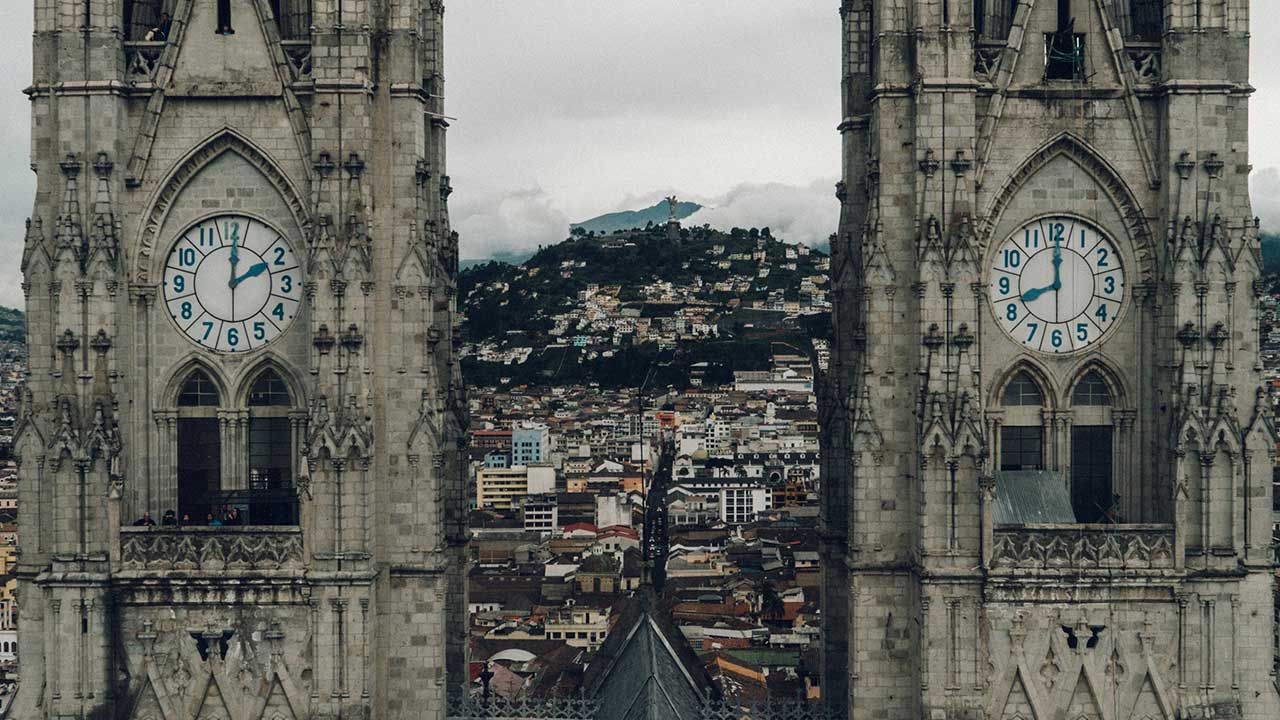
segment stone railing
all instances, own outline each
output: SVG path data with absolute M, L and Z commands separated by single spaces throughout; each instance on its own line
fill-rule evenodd
M 1077 525 L 1030 525 L 995 529 L 991 560 L 991 568 L 1005 571 L 1028 570 L 1078 571 L 1101 570 L 1157 570 L 1174 568 L 1174 530 L 1170 525 L 1120 525 L 1081 524 Z
M 1145 42 L 1129 41 L 1125 47 L 1125 54 L 1132 67 L 1137 83 L 1142 86 L 1159 84 L 1161 80 L 1162 45 L 1158 42 Z
M 281 45 L 293 75 L 293 80 L 299 82 L 312 80 L 312 46 L 310 40 L 282 40 Z
M 126 63 L 126 78 L 132 82 L 150 82 L 154 81 L 162 53 L 166 46 L 166 41 L 129 41 L 124 44 Z
M 296 527 L 247 526 L 243 527 L 121 527 L 121 566 L 128 570 L 198 571 L 275 570 L 301 570 L 303 565 L 303 550 L 301 529 Z
M 536 698 L 506 699 L 494 694 L 487 699 L 477 696 L 449 697 L 445 715 L 448 720 L 594 720 L 600 716 L 606 705 L 617 706 L 618 702 L 603 702 L 598 698 Z M 686 707 L 681 715 L 706 720 L 835 720 L 838 714 L 823 703 L 778 699 L 749 703 L 707 698 L 695 707 Z

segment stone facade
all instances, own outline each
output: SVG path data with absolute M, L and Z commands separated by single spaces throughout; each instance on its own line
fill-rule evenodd
M 15 446 L 21 462 L 21 678 L 13 718 L 442 718 L 447 688 L 465 682 L 463 636 L 444 629 L 465 627 L 464 559 L 466 499 L 458 451 L 467 419 L 454 343 L 457 240 L 448 223 L 442 61 L 442 6 L 438 0 L 105 0 L 35 0 L 32 166 L 39 181 L 23 257 L 31 366 Z M 301 261 L 303 302 L 282 337 L 260 350 L 227 355 L 199 347 L 180 332 L 164 302 L 165 257 L 191 223 L 229 210 L 268 224 L 289 241 Z M 231 527 L 130 527 L 146 511 L 157 520 L 180 500 L 177 477 L 191 457 L 179 452 L 182 385 L 198 369 L 214 388 L 222 488 L 246 488 L 251 385 L 268 368 L 288 390 L 287 433 L 279 442 L 297 499 L 296 523 Z M 136 28 L 164 9 L 173 15 L 166 41 L 144 41 Z M 227 12 L 234 33 L 218 32 Z
M 1248 194 L 1248 0 L 1022 0 L 981 4 L 980 0 L 844 0 L 843 7 L 844 179 L 838 189 L 844 212 L 831 248 L 836 330 L 831 370 L 823 386 L 825 696 L 856 718 L 937 719 L 1280 717 L 1272 648 L 1271 471 L 1276 434 L 1262 388 L 1258 348 L 1259 243 Z M 1123 310 L 1102 340 L 1076 352 L 1031 351 L 1004 331 L 990 299 L 998 247 L 1027 221 L 1051 214 L 1089 221 L 1112 239 L 1127 272 Z M 1084 465 L 1110 454 L 1106 523 L 999 523 L 1013 427 L 1030 429 L 1047 482 L 1078 482 Z M 1011 401 L 1005 390 L 1022 381 L 1034 389 L 1035 406 Z M 1103 428 L 1109 444 L 1080 447 L 1078 430 Z M 1106 402 L 1076 401 L 1084 382 L 1094 383 Z

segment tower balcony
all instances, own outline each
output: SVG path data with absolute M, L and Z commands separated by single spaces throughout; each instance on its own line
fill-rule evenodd
M 120 546 L 119 567 L 126 571 L 190 572 L 196 574 L 234 572 L 299 572 L 303 570 L 303 540 L 301 527 L 261 526 L 137 527 L 120 527 Z
M 993 574 L 1008 574 L 1048 576 L 1100 574 L 1109 575 L 1119 571 L 1142 573 L 1176 570 L 1175 527 L 1169 524 L 1058 524 L 1054 523 L 998 527 L 994 528 L 990 566 Z

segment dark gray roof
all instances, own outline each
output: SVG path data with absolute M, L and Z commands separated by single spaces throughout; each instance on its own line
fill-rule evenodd
M 994 521 L 996 525 L 1017 525 L 1051 523 L 1075 523 L 1076 521 L 1066 480 L 1061 473 L 1049 471 L 1001 471 L 996 473 L 996 502 Z
M 628 599 L 617 622 L 585 672 L 583 687 L 588 697 L 596 698 L 601 704 L 597 716 L 622 720 L 699 720 L 704 699 L 715 692 L 714 686 L 702 663 L 684 636 L 661 607 L 651 588 L 645 585 Z

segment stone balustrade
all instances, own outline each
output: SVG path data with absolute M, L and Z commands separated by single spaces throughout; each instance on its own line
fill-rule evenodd
M 154 82 L 161 56 L 167 44 L 162 41 L 129 41 L 124 44 L 126 63 L 126 75 L 130 81 L 136 83 Z
M 995 528 L 991 560 L 992 570 L 1013 571 L 1163 570 L 1175 568 L 1173 526 L 1158 524 L 1078 524 L 1074 525 L 1031 525 Z
M 303 570 L 303 546 L 301 529 L 296 527 L 254 526 L 232 527 L 124 527 L 120 529 L 121 544 L 120 563 L 125 570 L 192 571 L 199 572 L 289 570 Z

